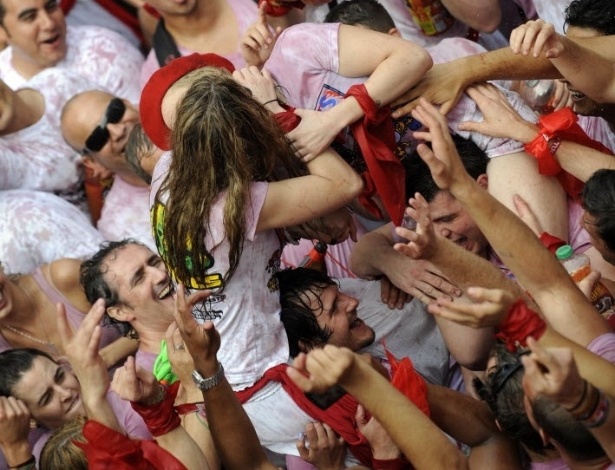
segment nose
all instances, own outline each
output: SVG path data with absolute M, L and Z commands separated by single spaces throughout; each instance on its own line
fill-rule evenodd
M 66 402 L 72 398 L 72 392 L 67 388 L 59 384 L 55 386 L 55 392 L 59 398 L 62 402 Z
M 43 10 L 39 14 L 39 20 L 42 28 L 46 30 L 52 30 L 56 27 L 56 23 L 54 19 L 51 15 L 51 14 Z
M 168 275 L 166 269 L 164 269 L 164 265 L 161 264 L 161 266 L 149 266 L 146 268 L 152 278 L 153 282 L 156 284 L 168 284 Z
M 343 293 L 339 293 L 344 296 L 343 297 L 345 311 L 349 313 L 355 311 L 359 304 L 359 300 L 349 295 Z
M 107 130 L 109 131 L 110 139 L 115 142 L 121 140 L 126 132 L 126 125 L 121 121 L 114 124 L 111 123 L 107 124 Z

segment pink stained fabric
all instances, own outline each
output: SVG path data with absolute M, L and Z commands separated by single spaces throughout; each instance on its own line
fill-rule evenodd
M 236 17 L 239 34 L 237 40 L 237 50 L 230 54 L 224 55 L 226 59 L 230 60 L 237 69 L 245 67 L 246 65 L 240 50 L 240 43 L 243 36 L 248 27 L 258 19 L 258 11 L 255 2 L 251 0 L 228 0 L 229 3 Z M 151 50 L 148 55 L 141 69 L 140 76 L 140 88 L 143 88 L 153 73 L 160 68 L 154 50 Z M 178 44 L 178 49 L 182 56 L 189 55 L 196 52 Z M 201 53 L 216 51 L 204 50 Z
M 135 104 L 139 102 L 140 92 L 139 84 L 134 78 L 138 76 L 143 60 L 141 53 L 118 34 L 107 29 L 93 26 L 73 27 L 68 26 L 67 31 L 67 38 L 68 50 L 65 58 L 54 67 L 67 70 L 83 77 L 91 82 L 91 88 L 102 88 L 111 93 Z M 13 68 L 11 62 L 12 50 L 10 46 L 0 52 L 0 78 L 9 86 L 14 89 L 21 87 L 28 81 Z

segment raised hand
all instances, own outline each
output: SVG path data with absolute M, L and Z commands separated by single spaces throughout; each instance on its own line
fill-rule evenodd
M 31 416 L 29 411 L 24 402 L 12 396 L 4 397 L 0 397 L 0 449 L 4 454 L 10 466 L 17 465 L 27 460 L 31 455 L 31 450 L 28 441 L 28 437 L 30 430 L 30 424 Z
M 475 328 L 481 328 L 499 325 L 504 319 L 515 300 L 515 296 L 510 292 L 500 289 L 490 289 L 478 287 L 471 287 L 467 289 L 467 296 L 472 300 L 471 304 L 456 302 L 452 302 L 446 299 L 440 299 L 432 303 L 428 307 L 428 311 L 433 314 L 458 323 Z
M 241 51 L 246 64 L 260 68 L 262 67 L 269 57 L 274 46 L 278 36 L 282 30 L 281 26 L 274 29 L 269 25 L 265 11 L 267 6 L 265 1 L 259 7 L 259 13 L 258 20 L 248 27 L 241 42 Z
M 494 85 L 485 83 L 469 87 L 466 92 L 476 103 L 483 115 L 483 122 L 466 121 L 459 124 L 459 130 L 471 132 L 476 132 L 493 137 L 508 138 L 516 140 L 524 143 L 529 143 L 536 137 L 538 130 L 534 124 L 524 120 L 510 104 L 504 95 Z
M 456 105 L 462 96 L 464 89 L 467 85 L 465 77 L 463 73 L 463 69 L 453 62 L 436 64 L 422 77 L 418 83 L 393 102 L 391 106 L 399 106 L 392 113 L 392 118 L 398 118 L 402 116 L 410 114 L 412 110 L 418 106 L 421 97 L 434 105 L 440 105 L 439 112 L 444 115 L 448 114 Z
M 220 347 L 220 336 L 212 322 L 208 321 L 199 325 L 192 315 L 192 308 L 195 303 L 205 300 L 211 293 L 210 291 L 197 291 L 186 297 L 185 289 L 183 285 L 179 283 L 176 293 L 174 312 L 175 321 L 177 325 L 185 346 L 188 350 L 194 361 L 196 368 L 210 376 L 216 373 L 218 365 L 216 355 Z
M 568 408 L 574 407 L 581 399 L 585 385 L 583 380 L 579 374 L 572 351 L 568 348 L 543 348 L 532 338 L 528 338 L 527 344 L 532 351 L 530 355 L 521 357 L 525 370 L 523 381 L 523 387 L 527 396 L 532 400 L 538 396 L 544 396 Z
M 303 353 L 299 354 L 295 359 L 292 367 L 287 367 L 287 374 L 295 384 L 305 392 L 309 392 L 320 393 L 324 392 L 334 385 L 339 384 L 350 375 L 353 368 L 356 364 L 356 356 L 349 348 L 341 348 L 327 344 L 324 348 L 311 350 L 307 355 Z
M 346 468 L 344 462 L 346 451 L 344 440 L 339 436 L 327 424 L 315 422 L 306 424 L 305 433 L 297 443 L 297 447 L 300 457 L 305 461 L 313 465 L 320 470 L 342 470 Z
M 262 104 L 266 106 L 271 112 L 275 113 L 285 111 L 277 101 L 277 97 L 275 89 L 276 84 L 270 73 L 266 69 L 261 70 L 255 66 L 251 66 L 240 69 L 234 71 L 232 75 L 237 82 L 251 91 L 254 98 Z
M 362 405 L 358 405 L 355 418 L 359 432 L 366 438 L 369 443 L 373 453 L 373 458 L 381 460 L 391 460 L 399 458 L 402 455 L 400 450 L 383 427 L 373 416 L 368 420 L 366 420 L 365 411 Z
M 555 32 L 554 26 L 540 19 L 539 20 L 529 21 L 512 31 L 510 38 L 510 47 L 515 54 L 521 53 L 526 56 L 531 52 L 534 57 L 539 57 L 543 52 L 547 58 L 551 59 L 559 57 L 564 49 L 564 42 L 565 38 Z
M 445 117 L 439 113 L 437 109 L 421 97 L 420 103 L 412 112 L 412 116 L 424 124 L 429 130 L 414 133 L 415 138 L 432 143 L 432 149 L 422 143 L 417 147 L 417 151 L 422 159 L 426 162 L 430 169 L 433 179 L 440 189 L 445 189 L 453 192 L 457 189 L 461 189 L 466 184 L 474 184 L 475 182 L 467 173 L 452 140 Z
M 85 403 L 88 398 L 103 400 L 109 388 L 109 378 L 106 365 L 99 353 L 99 346 L 102 332 L 99 324 L 105 312 L 104 300 L 100 299 L 95 302 L 77 330 L 73 331 L 67 320 L 64 304 L 57 304 L 57 327 L 67 357 L 75 374 L 79 380 Z
M 429 206 L 427 202 L 420 193 L 416 193 L 414 198 L 409 199 L 409 206 L 406 210 L 407 215 L 417 222 L 416 230 L 409 230 L 403 227 L 396 227 L 396 232 L 399 236 L 408 240 L 408 243 L 398 243 L 394 245 L 394 249 L 407 256 L 414 259 L 425 259 L 429 261 L 437 249 L 437 236 L 430 218 Z
M 123 366 L 116 369 L 111 384 L 111 388 L 118 396 L 124 400 L 134 402 L 147 403 L 155 400 L 160 393 L 161 386 L 151 372 L 136 366 L 135 361 L 133 357 L 129 357 Z

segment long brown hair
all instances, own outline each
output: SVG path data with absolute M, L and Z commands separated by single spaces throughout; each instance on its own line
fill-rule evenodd
M 223 220 L 225 236 L 230 246 L 228 272 L 223 275 L 227 283 L 237 268 L 242 251 L 245 234 L 246 207 L 250 207 L 249 184 L 254 181 L 275 181 L 307 174 L 305 166 L 295 155 L 287 139 L 269 112 L 251 96 L 251 92 L 237 83 L 226 73 L 207 67 L 186 75 L 170 88 L 189 87 L 176 108 L 176 117 L 171 136 L 173 157 L 168 173 L 158 194 L 168 193 L 162 230 L 163 247 L 159 247 L 164 260 L 177 280 L 188 285 L 205 285 L 206 274 L 212 263 L 211 253 L 216 247 L 205 247 L 205 238 L 209 231 L 211 208 L 221 193 L 226 192 Z

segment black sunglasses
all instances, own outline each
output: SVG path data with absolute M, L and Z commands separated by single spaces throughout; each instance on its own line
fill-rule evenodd
M 113 98 L 110 102 L 103 117 L 100 122 L 85 141 L 85 145 L 82 152 L 85 155 L 100 151 L 105 146 L 109 139 L 110 135 L 106 125 L 111 124 L 116 124 L 122 119 L 126 111 L 126 107 L 123 101 L 118 98 Z

